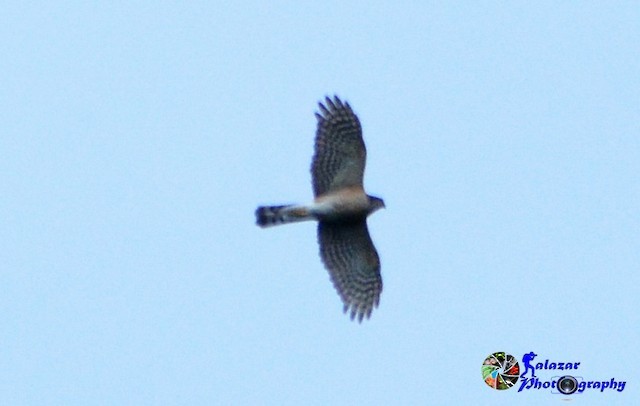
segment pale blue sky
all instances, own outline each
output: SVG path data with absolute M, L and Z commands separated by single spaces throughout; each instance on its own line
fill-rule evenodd
M 640 2 L 313 2 L 239 2 L 235 5 L 206 2 L 67 2 L 3 5 L 0 28 L 0 152 L 0 403 L 8 405 L 335 404 L 558 404 L 560 398 L 547 392 L 494 392 L 481 381 L 480 364 L 490 352 L 537 353 L 542 360 L 581 362 L 584 378 L 628 380 L 624 393 L 584 393 L 579 404 L 630 404 L 639 400 L 640 275 Z M 310 171 L 317 100 L 335 93 L 350 102 L 362 121 L 369 154 L 366 182 L 369 193 L 383 197 L 388 207 L 369 218 L 370 230 L 381 257 L 385 287 L 378 310 L 362 325 L 349 321 L 319 259 L 313 223 L 263 230 L 253 224 L 256 205 L 311 200 Z

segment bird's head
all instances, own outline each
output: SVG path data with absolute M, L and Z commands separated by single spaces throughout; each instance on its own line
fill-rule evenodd
M 368 213 L 370 214 L 377 210 L 381 208 L 385 208 L 386 207 L 384 202 L 383 199 L 374 196 L 368 195 L 369 203 Z

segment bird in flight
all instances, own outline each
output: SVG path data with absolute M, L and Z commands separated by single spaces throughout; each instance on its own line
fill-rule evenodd
M 265 227 L 310 220 L 318 221 L 318 238 L 321 258 L 344 305 L 344 312 L 349 313 L 352 320 L 356 318 L 360 323 L 364 317 L 369 318 L 374 307 L 378 307 L 382 286 L 379 256 L 369 235 L 366 219 L 371 213 L 385 206 L 383 199 L 365 194 L 363 186 L 363 178 L 366 160 L 366 151 L 359 120 L 349 104 L 334 96 L 332 100 L 326 96 L 325 103 L 319 103 L 319 113 L 315 113 L 317 120 L 317 128 L 315 140 L 315 151 L 312 161 L 311 169 L 314 200 L 311 204 L 297 205 L 261 206 L 256 209 L 257 225 Z

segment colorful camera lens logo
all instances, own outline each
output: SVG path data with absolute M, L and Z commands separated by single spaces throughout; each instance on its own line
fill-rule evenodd
M 498 390 L 504 390 L 513 387 L 518 381 L 520 372 L 519 365 L 515 357 L 504 352 L 497 352 L 488 356 L 484 361 L 482 367 L 482 376 L 486 384 L 492 388 Z

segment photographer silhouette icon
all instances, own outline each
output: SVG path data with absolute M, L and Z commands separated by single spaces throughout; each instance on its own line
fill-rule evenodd
M 535 368 L 529 363 L 538 355 L 533 352 L 529 352 L 529 353 L 523 355 L 523 356 L 522 360 L 525 367 L 525 369 L 523 373 L 522 373 L 520 377 L 524 379 L 525 374 L 531 369 L 531 377 L 536 377 L 535 374 Z

